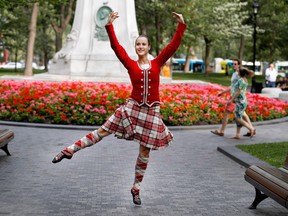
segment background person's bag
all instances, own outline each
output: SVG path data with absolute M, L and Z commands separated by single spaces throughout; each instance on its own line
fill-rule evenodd
M 229 112 L 234 112 L 235 108 L 236 108 L 236 104 L 234 103 L 230 103 L 228 104 L 227 102 L 225 109 Z

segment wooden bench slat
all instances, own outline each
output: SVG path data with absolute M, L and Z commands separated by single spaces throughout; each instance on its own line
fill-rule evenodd
M 8 129 L 1 129 L 0 132 L 0 149 L 1 149 L 9 156 L 11 155 L 9 151 L 8 150 L 8 144 L 14 137 L 14 132 Z
M 278 196 L 274 193 L 274 191 L 268 189 L 264 186 L 258 183 L 260 182 L 256 181 L 253 179 L 245 175 L 245 180 L 251 184 L 256 188 L 261 191 L 268 196 L 277 202 L 284 207 L 288 208 L 287 207 L 287 200 L 284 199 Z M 256 209 L 256 206 L 255 207 Z
M 280 204 L 286 208 L 288 208 L 288 153 L 285 162 L 283 168 L 276 168 L 257 166 L 253 165 L 246 169 L 244 177 L 246 181 L 254 186 L 256 191 L 255 198 L 253 202 L 249 208 L 252 209 L 256 209 L 257 205 L 265 199 L 269 197 L 273 199 Z
M 13 138 L 14 138 L 14 133 L 12 132 L 8 132 L 10 133 L 5 133 L 4 135 L 0 136 L 0 143 L 1 143 L 8 139 Z
M 251 166 L 251 167 L 247 169 L 245 173 L 246 175 L 271 191 L 272 191 L 283 199 L 288 201 L 288 184 L 284 182 L 283 182 L 272 175 L 268 173 L 267 173 L 260 168 L 255 166 Z
M 259 168 L 275 177 L 280 180 L 286 183 L 287 185 L 288 183 L 288 176 L 287 172 L 284 172 L 278 168 L 264 167 L 259 167 Z
M 14 134 L 11 130 L 6 129 L 4 130 L 0 130 L 0 138 L 7 136 L 10 136 Z
M 279 168 L 279 170 L 282 170 L 280 171 L 284 172 L 288 174 L 288 169 L 284 168 Z
M 262 175 L 263 176 L 267 176 L 267 178 L 271 179 L 271 181 L 279 182 L 283 182 L 283 187 L 287 187 L 287 191 L 288 189 L 288 174 L 277 168 L 265 167 L 258 166 L 252 165 L 248 169 L 247 168 L 245 173 L 248 172 L 250 171 L 248 170 L 252 170 L 256 173 L 258 173 Z

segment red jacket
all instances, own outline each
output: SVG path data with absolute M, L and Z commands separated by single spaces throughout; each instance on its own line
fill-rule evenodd
M 147 69 L 141 69 L 137 61 L 130 58 L 123 47 L 119 43 L 114 31 L 113 25 L 111 24 L 105 26 L 110 40 L 111 46 L 118 58 L 124 66 L 128 71 L 132 85 L 133 89 L 130 97 L 137 102 L 139 106 L 143 105 L 152 106 L 160 103 L 159 92 L 160 74 L 161 68 L 164 64 L 176 51 L 181 43 L 182 37 L 186 28 L 186 25 L 179 22 L 176 31 L 171 41 L 161 52 L 157 57 L 150 61 L 150 67 Z

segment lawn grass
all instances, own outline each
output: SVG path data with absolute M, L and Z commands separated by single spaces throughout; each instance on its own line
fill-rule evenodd
M 261 144 L 245 145 L 236 145 L 236 147 L 249 154 L 255 157 L 268 163 L 273 166 L 278 167 L 283 167 L 283 166 L 285 162 L 286 156 L 288 152 L 288 142 L 281 142 L 279 143 L 265 143 Z
M 16 70 L 14 69 L 5 69 L 1 68 L 0 71 L 0 76 L 11 76 L 24 75 L 24 69 L 22 68 Z M 44 70 L 33 69 L 33 74 L 37 74 L 45 72 Z
M 186 73 L 179 71 L 172 73 L 172 79 L 175 80 L 199 80 L 207 82 L 219 84 L 225 86 L 230 86 L 231 82 L 231 76 L 230 74 L 227 78 L 224 73 L 209 73 L 208 77 L 203 74 L 205 73 L 198 73 L 200 72 L 192 73 Z M 264 76 L 257 75 L 255 79 L 256 79 L 257 82 L 264 82 L 265 78 Z M 249 85 L 251 85 L 251 79 L 248 79 Z

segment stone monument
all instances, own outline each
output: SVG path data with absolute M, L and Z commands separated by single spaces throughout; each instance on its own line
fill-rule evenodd
M 127 71 L 122 65 L 111 48 L 108 36 L 105 27 L 110 12 L 115 11 L 119 12 L 119 18 L 113 22 L 118 40 L 125 49 L 130 57 L 136 60 L 137 58 L 134 47 L 135 40 L 138 36 L 138 32 L 136 20 L 134 0 L 118 1 L 120 0 L 77 0 L 75 15 L 71 32 L 67 36 L 66 41 L 62 49 L 56 53 L 52 60 L 48 73 L 41 75 L 37 75 L 38 77 L 43 76 L 50 77 L 50 80 L 80 80 L 114 82 L 129 82 L 129 77 Z

